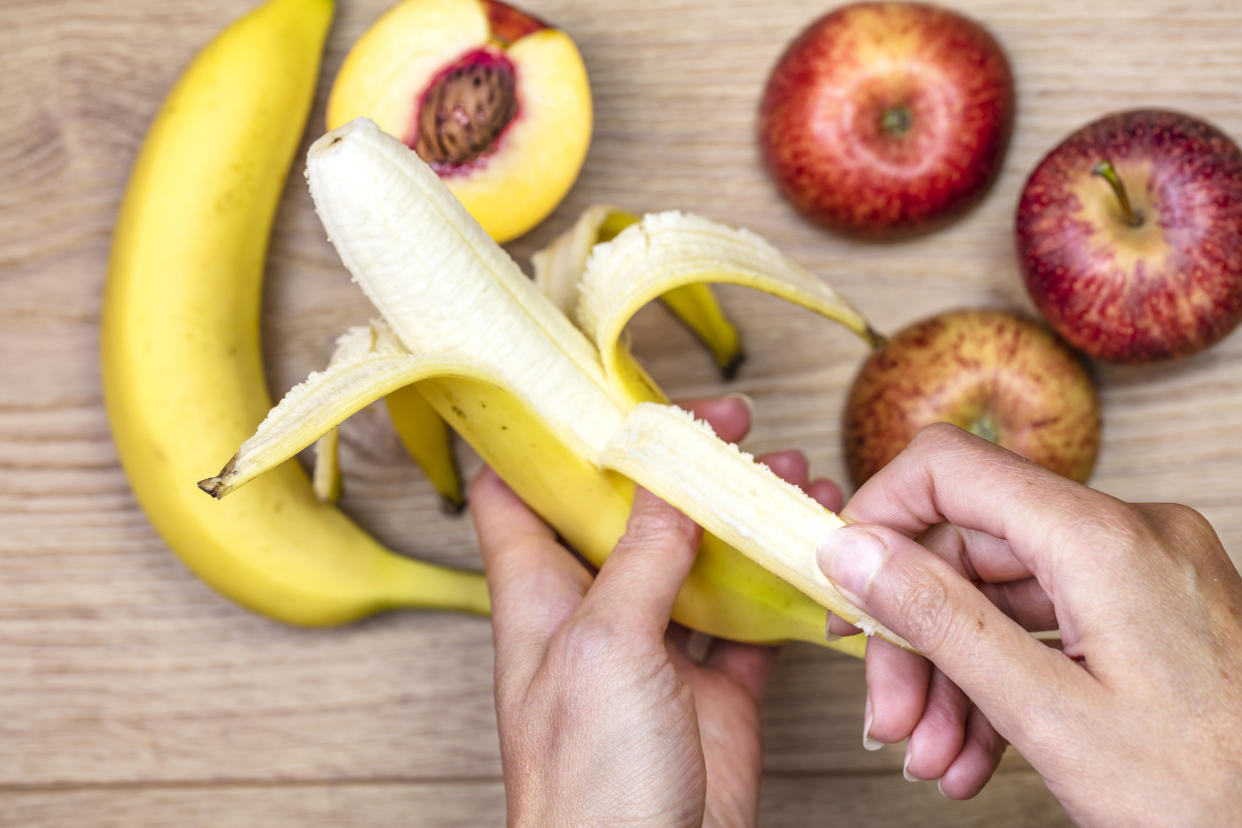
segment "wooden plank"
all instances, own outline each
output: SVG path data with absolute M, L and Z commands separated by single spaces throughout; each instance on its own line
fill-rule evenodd
M 88 824 L 94 828 L 160 828 L 172 824 L 189 828 L 248 828 L 259 823 L 266 826 L 350 826 L 354 828 L 406 825 L 434 828 L 504 825 L 504 793 L 499 780 L 463 780 L 459 781 L 231 786 L 165 786 L 0 792 L 0 824 L 37 828 L 59 828 L 67 824 Z M 932 783 L 911 784 L 900 778 L 856 775 L 768 776 L 761 791 L 759 824 L 768 828 L 795 828 L 815 824 L 867 825 L 888 828 L 917 824 L 922 828 L 966 828 L 1004 825 L 1010 828 L 1051 828 L 1071 825 L 1037 776 L 1030 772 L 1000 773 L 976 801 L 954 802 L 941 797 Z
M 88 825 L 97 828 L 164 828 L 173 824 L 185 828 L 251 828 L 255 826 L 349 826 L 355 828 L 408 825 L 442 828 L 477 828 L 504 825 L 504 792 L 499 780 L 466 780 L 457 782 L 228 786 L 107 788 L 0 793 L 0 824 L 30 828 L 61 828 L 66 825 Z
M 965 802 L 948 800 L 939 793 L 933 782 L 909 783 L 898 774 L 885 776 L 861 775 L 855 776 L 767 777 L 761 790 L 759 825 L 768 828 L 775 826 L 843 825 L 850 826 L 861 825 L 892 828 L 943 826 L 947 828 L 1057 828 L 1072 824 L 1036 773 L 1021 772 L 999 772 L 977 798 Z

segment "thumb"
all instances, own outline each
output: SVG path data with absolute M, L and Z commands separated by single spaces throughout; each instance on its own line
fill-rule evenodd
M 851 602 L 909 641 L 961 688 L 1007 739 L 1020 742 L 1031 721 L 1055 721 L 1066 703 L 1062 693 L 1074 684 L 1091 681 L 1089 675 L 1059 651 L 1045 646 L 997 608 L 969 581 L 942 559 L 899 532 L 877 525 L 851 524 L 825 535 L 819 546 L 819 564 L 824 573 Z M 1049 717 L 1035 715 L 1045 708 Z
M 611 619 L 615 626 L 656 636 L 662 641 L 677 596 L 696 558 L 702 531 L 692 520 L 640 486 L 636 491 L 626 530 L 601 568 L 578 610 L 579 617 L 593 615 Z

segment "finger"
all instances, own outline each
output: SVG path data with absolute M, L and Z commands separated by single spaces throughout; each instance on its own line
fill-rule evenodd
M 988 598 L 1006 614 L 1029 631 L 1056 629 L 1056 614 L 1050 597 L 1021 561 L 1012 552 L 1006 542 L 976 530 L 963 529 L 947 522 L 932 526 L 918 537 L 919 544 L 944 560 L 967 579 L 975 582 Z
M 966 696 L 942 671 L 933 670 L 929 684 L 925 709 L 908 740 L 902 774 L 911 781 L 937 779 L 943 776 L 963 746 L 971 704 Z
M 1033 721 L 1046 725 L 1062 718 L 1065 691 L 1074 690 L 1073 699 L 1085 699 L 1095 681 L 1065 656 L 1042 645 L 996 607 L 978 590 L 943 560 L 900 533 L 886 527 L 853 524 L 827 533 L 820 548 L 820 563 L 826 574 L 851 601 L 911 643 L 953 679 L 1012 739 Z
M 996 584 L 981 584 L 979 588 L 984 595 L 1006 615 L 1015 621 L 1025 629 L 1032 632 L 1050 631 L 1059 629 L 1056 610 L 1050 598 L 1035 578 L 1027 578 L 1022 580 Z
M 806 457 L 801 451 L 793 450 L 786 450 L 763 455 L 758 458 L 758 462 L 765 465 L 782 479 L 800 488 L 804 488 L 808 482 L 809 472 L 809 463 Z
M 591 582 L 590 573 L 558 543 L 552 530 L 530 511 L 490 468 L 484 467 L 470 487 L 469 500 L 492 603 L 492 621 L 498 676 L 525 665 L 529 673 L 534 671 L 551 636 L 580 602 Z
M 666 652 L 679 675 L 688 675 L 699 667 L 712 645 L 711 637 L 675 622 L 670 622 L 665 632 L 664 641 Z
M 864 723 L 864 746 L 874 749 L 877 743 L 893 743 L 907 739 L 914 729 L 925 707 L 931 669 L 931 665 L 925 658 L 882 640 L 875 639 L 868 642 L 865 657 L 865 674 L 870 710 L 870 721 Z
M 681 401 L 677 404 L 710 424 L 718 437 L 727 442 L 737 442 L 744 438 L 748 432 L 752 421 L 751 404 L 746 396 L 730 395 L 725 397 Z
M 1006 746 L 1006 741 L 991 724 L 978 707 L 971 709 L 967 719 L 966 730 L 962 748 L 940 779 L 938 788 L 947 798 L 960 800 L 972 798 L 979 793 L 998 767 Z
M 1009 581 L 1030 577 L 1032 573 L 1025 563 L 1016 556 L 1006 541 L 979 530 L 964 528 L 948 522 L 941 522 L 932 526 L 917 536 L 918 542 L 953 566 L 968 579 L 995 582 Z
M 691 638 L 695 631 L 690 628 L 675 622 L 669 624 L 665 634 L 667 641 L 672 648 L 684 653 L 688 652 L 688 648 Z
M 839 486 L 831 480 L 820 478 L 810 482 L 806 488 L 807 493 L 814 499 L 826 508 L 834 512 L 840 512 L 844 502 L 843 493 Z
M 858 634 L 861 630 L 833 613 L 828 613 L 828 631 L 830 635 L 841 637 Z
M 849 521 L 887 525 L 913 538 L 937 523 L 947 522 L 1006 541 L 1013 553 L 1059 602 L 1053 583 L 1057 574 L 1071 571 L 1076 575 L 1066 583 L 1082 584 L 1084 575 L 1092 582 L 1075 596 L 1076 602 L 1089 607 L 1103 582 L 1115 580 L 1116 561 L 1102 552 L 1117 545 L 1118 529 L 1139 520 L 1122 502 L 1056 474 L 991 443 L 942 422 L 922 430 L 908 447 L 864 484 L 845 507 L 842 516 Z M 1123 530 L 1120 537 L 1133 537 Z
M 717 639 L 713 642 L 712 647 L 703 663 L 706 668 L 723 675 L 741 687 L 756 704 L 762 702 L 771 672 L 779 651 L 779 647 L 748 644 Z
M 695 559 L 702 531 L 691 519 L 646 490 L 637 488 L 626 531 L 604 563 L 578 611 L 581 617 L 593 616 L 607 619 L 610 626 L 643 634 L 657 634 L 662 637 L 669 621 L 673 603 Z

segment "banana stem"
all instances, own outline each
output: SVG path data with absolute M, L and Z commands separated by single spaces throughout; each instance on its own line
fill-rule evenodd
M 389 594 L 384 603 L 389 608 L 415 608 L 464 612 L 482 616 L 489 616 L 491 611 L 490 599 L 485 578 L 481 573 L 465 571 L 408 559 L 393 560 L 386 578 L 390 585 Z

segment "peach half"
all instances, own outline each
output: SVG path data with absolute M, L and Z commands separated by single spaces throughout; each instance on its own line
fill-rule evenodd
M 351 48 L 332 86 L 327 107 L 327 128 L 332 129 L 362 115 L 371 118 L 385 131 L 403 140 L 434 168 L 464 206 L 497 242 L 509 241 L 536 226 L 560 203 L 574 182 L 585 159 L 592 128 L 592 105 L 586 69 L 576 45 L 566 33 L 498 0 L 403 0 L 383 14 Z

